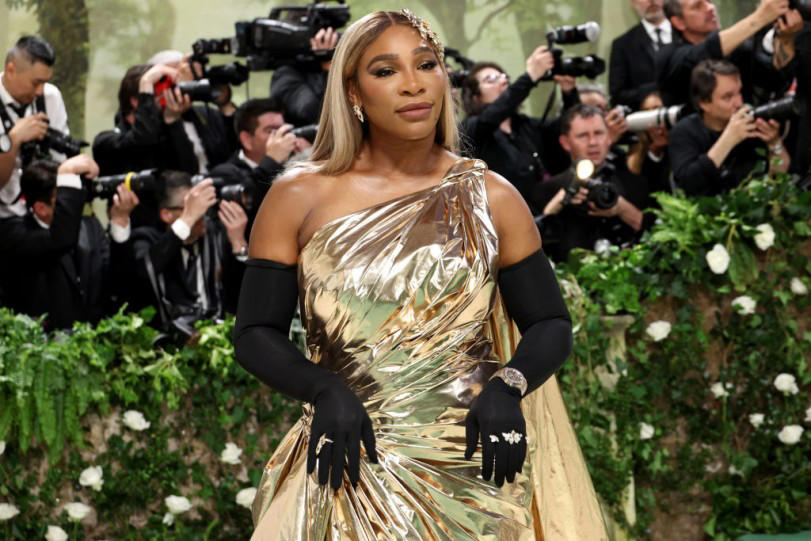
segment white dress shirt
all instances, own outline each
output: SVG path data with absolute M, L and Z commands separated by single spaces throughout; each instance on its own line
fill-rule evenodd
M 643 26 L 654 45 L 654 49 L 656 47 L 657 37 L 656 29 L 660 30 L 661 41 L 664 46 L 672 42 L 672 30 L 671 23 L 665 18 L 657 27 L 644 19 L 640 20 Z
M 10 179 L 0 191 L 0 218 L 5 218 L 13 216 L 23 216 L 27 211 L 24 203 L 21 199 L 14 203 L 20 193 L 20 179 L 22 172 L 22 160 L 18 153 Z M 69 133 L 66 109 L 59 88 L 49 83 L 44 84 L 44 99 L 46 112 L 49 120 L 49 126 L 64 133 Z M 2 83 L 4 73 L 0 72 L 0 97 L 11 120 L 16 123 L 20 118 L 11 106 L 18 107 L 22 105 L 11 96 Z M 66 158 L 63 154 L 51 151 L 52 158 L 60 162 Z M 34 113 L 34 102 L 26 106 L 24 117 Z M 0 133 L 6 132 L 5 126 L 0 121 Z

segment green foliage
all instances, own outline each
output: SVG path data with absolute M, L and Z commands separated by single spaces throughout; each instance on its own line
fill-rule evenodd
M 620 495 L 626 479 L 635 478 L 638 521 L 631 531 L 639 537 L 648 537 L 653 516 L 667 505 L 704 513 L 706 534 L 715 539 L 733 539 L 747 532 L 766 533 L 791 532 L 811 528 L 811 441 L 807 416 L 811 337 L 806 324 L 811 313 L 809 296 L 792 293 L 790 282 L 796 278 L 809 285 L 811 242 L 811 194 L 799 192 L 785 176 L 774 179 L 757 179 L 722 197 L 692 200 L 660 193 L 657 224 L 638 246 L 601 256 L 578 252 L 556 270 L 564 281 L 576 327 L 574 356 L 559 375 L 597 491 L 613 507 L 616 520 L 624 524 Z M 601 319 L 602 314 L 624 314 L 634 321 L 627 333 L 625 362 L 609 358 L 608 320 Z M 711 272 L 705 256 L 717 242 L 726 248 L 730 259 L 728 268 L 722 275 Z M 777 435 L 785 425 L 805 425 L 806 432 L 795 446 L 782 443 Z M 667 320 L 672 326 L 668 337 L 656 343 L 646 334 L 646 328 L 653 320 Z M 753 241 L 759 224 L 770 224 L 776 234 L 774 244 L 763 251 Z M 780 373 L 795 375 L 800 392 L 783 395 L 772 384 Z M 754 315 L 736 313 L 731 299 L 744 294 L 758 302 Z M 616 387 L 603 386 L 593 373 L 612 368 L 615 361 Z M 710 391 L 713 384 L 729 385 L 729 396 L 717 398 Z M 654 438 L 641 439 L 640 424 L 644 422 L 655 428 Z M 763 425 L 755 428 L 748 419 L 753 412 L 766 415 Z

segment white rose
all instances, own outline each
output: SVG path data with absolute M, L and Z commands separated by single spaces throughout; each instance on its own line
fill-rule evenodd
M 228 464 L 237 465 L 241 463 L 240 455 L 242 454 L 242 450 L 235 444 L 231 442 L 225 444 L 225 449 L 221 452 L 220 459 L 223 462 Z
M 801 296 L 808 294 L 808 289 L 804 282 L 800 279 L 796 277 L 793 277 L 790 283 L 790 288 L 792 292 L 796 295 Z
M 77 522 L 83 520 L 91 512 L 92 508 L 88 506 L 81 502 L 73 502 L 64 505 L 64 509 L 68 514 L 70 519 Z
M 607 239 L 601 238 L 596 240 L 594 246 L 594 251 L 598 256 L 605 257 L 610 255 L 612 243 Z
M 6 447 L 6 442 L 0 440 L 0 454 L 1 456 L 4 452 Z
M 715 398 L 719 398 L 718 399 L 729 396 L 729 393 L 727 389 L 731 389 L 732 385 L 729 383 L 715 382 L 711 387 L 711 391 Z
M 246 508 L 251 509 L 254 500 L 257 492 L 257 489 L 253 487 L 249 487 L 241 490 L 236 494 L 236 502 L 237 504 Z
M 799 390 L 797 385 L 795 376 L 787 373 L 781 373 L 775 378 L 774 383 L 775 388 L 787 395 L 790 394 L 797 394 Z
M 650 323 L 646 329 L 646 334 L 650 337 L 656 342 L 664 340 L 668 336 L 671 331 L 672 325 L 667 321 L 660 320 Z
M 168 512 L 163 516 L 162 523 L 171 526 L 174 522 L 174 516 L 172 513 Z
M 748 296 L 744 295 L 736 298 L 732 300 L 732 305 L 740 315 L 749 315 L 754 314 L 757 304 L 755 300 Z
M 788 425 L 783 427 L 781 431 L 778 433 L 778 437 L 781 442 L 787 445 L 793 445 L 799 442 L 804 431 L 803 427 L 796 425 Z
M 123 416 L 123 423 L 129 428 L 136 431 L 142 431 L 150 427 L 150 422 L 147 422 L 141 412 L 133 410 L 127 410 Z
M 730 261 L 730 257 L 726 249 L 720 244 L 715 244 L 713 248 L 706 254 L 706 260 L 712 272 L 716 274 L 722 274 L 726 272 Z
M 0 521 L 7 521 L 20 513 L 19 509 L 15 505 L 7 503 L 0 503 Z
M 68 537 L 67 533 L 59 526 L 49 525 L 45 537 L 45 541 L 67 541 Z
M 764 414 L 760 413 L 754 413 L 749 415 L 749 421 L 755 429 L 762 425 L 765 419 Z
M 643 440 L 651 439 L 655 435 L 655 430 L 653 426 L 647 423 L 641 422 L 640 425 L 640 439 Z
M 175 515 L 183 513 L 191 509 L 191 502 L 187 497 L 171 495 L 165 498 L 165 502 L 168 508 L 169 512 Z
M 810 407 L 805 411 L 806 416 L 804 420 L 807 423 L 811 423 L 811 407 Z
M 736 475 L 743 477 L 743 472 L 737 469 L 734 465 L 730 465 L 728 469 L 728 473 L 733 476 Z
M 775 233 L 771 225 L 766 223 L 757 226 L 756 228 L 758 232 L 754 237 L 755 242 L 759 249 L 764 251 L 771 247 L 774 243 Z
M 85 487 L 89 486 L 97 491 L 101 490 L 103 483 L 103 471 L 101 466 L 91 466 L 81 472 L 79 480 L 80 485 Z

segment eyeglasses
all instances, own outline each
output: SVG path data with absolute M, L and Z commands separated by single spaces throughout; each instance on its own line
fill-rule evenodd
M 509 81 L 509 75 L 502 73 L 492 73 L 481 78 L 481 83 L 493 84 L 494 83 L 499 82 L 502 78 Z

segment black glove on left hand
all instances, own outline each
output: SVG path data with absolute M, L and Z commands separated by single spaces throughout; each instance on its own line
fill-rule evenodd
M 520 406 L 520 392 L 496 377 L 487 384 L 473 403 L 466 418 L 466 460 L 470 460 L 477 447 L 477 442 L 480 433 L 482 448 L 482 479 L 489 481 L 493 472 L 495 460 L 495 484 L 501 488 L 505 479 L 510 483 L 514 482 L 516 473 L 521 471 L 527 453 L 526 432 L 526 424 Z M 520 439 L 516 440 L 515 434 L 520 434 Z

